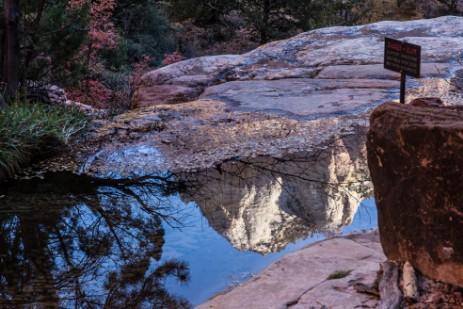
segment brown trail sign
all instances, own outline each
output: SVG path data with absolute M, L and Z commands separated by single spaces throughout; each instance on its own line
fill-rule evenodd
M 405 94 L 406 74 L 420 79 L 421 51 L 421 47 L 417 45 L 385 37 L 384 60 L 384 68 L 401 73 L 400 102 L 401 103 L 405 103 Z

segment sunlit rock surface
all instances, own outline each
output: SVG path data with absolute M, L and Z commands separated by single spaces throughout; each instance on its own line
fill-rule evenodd
M 267 157 L 259 157 L 248 159 L 236 158 L 212 168 L 195 173 L 178 175 L 191 183 L 191 194 L 190 198 L 196 202 L 212 227 L 230 241 L 235 248 L 246 251 L 254 251 L 263 254 L 281 250 L 289 243 L 316 232 L 328 233 L 339 232 L 341 227 L 350 223 L 361 201 L 372 194 L 366 162 L 365 139 L 364 134 L 352 134 L 341 139 L 335 140 L 316 151 L 309 153 L 300 153 L 278 159 Z
M 405 105 L 388 102 L 373 111 L 367 143 L 368 151 L 368 160 L 375 191 L 375 197 L 378 209 L 378 223 L 382 245 L 386 256 L 390 259 L 408 260 L 412 265 L 431 278 L 458 285 L 463 287 L 463 247 L 461 243 L 463 236 L 463 187 L 462 183 L 463 159 L 463 110 L 459 107 L 432 106 L 421 103 L 421 106 Z
M 318 29 L 298 35 L 289 39 L 269 43 L 242 55 L 209 56 L 186 60 L 147 73 L 142 79 L 135 92 L 132 102 L 132 108 L 161 104 L 185 102 L 200 98 L 217 99 L 228 103 L 231 107 L 258 110 L 272 110 L 304 116 L 352 111 L 367 107 L 384 99 L 398 97 L 390 91 L 398 86 L 399 74 L 382 69 L 384 42 L 385 36 L 404 40 L 422 46 L 422 75 L 429 78 L 447 76 L 460 52 L 463 41 L 461 30 L 463 26 L 463 18 L 450 16 L 433 19 L 399 22 L 385 21 L 372 24 L 350 27 L 334 27 Z

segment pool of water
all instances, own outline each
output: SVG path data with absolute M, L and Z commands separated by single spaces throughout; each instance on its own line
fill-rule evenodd
M 289 253 L 293 252 L 315 242 L 333 236 L 329 234 L 316 232 L 310 234 L 286 245 L 284 249 L 264 255 L 250 251 L 240 251 L 233 247 L 230 242 L 212 228 L 207 222 L 196 205 L 191 204 L 192 208 L 189 212 L 190 217 L 186 220 L 188 226 L 179 230 L 166 227 L 166 243 L 164 247 L 164 258 L 174 257 L 186 261 L 190 267 L 191 280 L 185 284 L 180 284 L 176 281 L 171 279 L 166 282 L 169 290 L 190 300 L 193 305 L 198 305 L 208 300 L 211 296 L 228 289 L 250 278 L 270 264 Z M 351 224 L 344 227 L 337 234 L 347 234 L 371 230 L 377 228 L 377 213 L 373 198 L 361 201 Z
M 165 173 L 127 179 L 99 179 L 68 174 L 49 174 L 43 179 L 31 179 L 12 182 L 0 185 L 0 307 L 26 307 L 163 308 L 186 308 L 200 304 L 215 294 L 248 279 L 274 261 L 289 253 L 316 241 L 335 235 L 376 228 L 377 223 L 375 205 L 371 197 L 371 187 L 365 167 L 361 165 L 333 166 L 333 156 L 299 154 L 285 159 L 262 157 L 244 160 L 236 158 L 210 169 L 187 173 Z

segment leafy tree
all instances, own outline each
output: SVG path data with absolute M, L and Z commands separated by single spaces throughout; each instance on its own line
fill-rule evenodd
M 81 50 L 82 59 L 89 68 L 87 76 L 79 82 L 78 88 L 68 89 L 69 97 L 74 100 L 102 107 L 127 107 L 131 97 L 134 76 L 139 74 L 139 68 L 159 65 L 165 54 L 173 51 L 175 46 L 170 38 L 171 28 L 155 1 L 147 0 L 125 1 L 98 1 L 80 0 L 75 2 L 75 6 L 81 6 L 85 3 L 89 3 L 91 20 L 89 30 L 89 39 Z
M 182 42 L 192 43 L 204 50 L 211 50 L 210 46 L 222 42 L 231 42 L 235 44 L 238 37 L 260 44 L 266 43 L 272 40 L 287 38 L 301 32 L 329 25 L 352 24 L 356 22 L 359 16 L 363 17 L 367 11 L 362 8 L 367 2 L 361 0 L 339 1 L 307 0 L 251 0 L 229 1 L 193 0 L 170 0 L 165 2 L 168 15 L 172 20 L 181 24 L 179 28 L 185 32 L 179 32 L 179 39 L 181 51 L 187 50 L 187 47 L 183 46 Z M 202 42 L 197 43 L 192 40 L 193 37 L 202 38 Z M 256 44 L 246 44 L 253 48 Z
M 463 3 L 458 0 L 417 0 L 415 4 L 416 10 L 420 13 L 426 18 L 431 18 L 446 15 L 457 15 L 461 16 L 463 13 Z M 397 0 L 398 6 L 402 6 L 405 0 Z
M 78 9 L 69 8 L 67 0 L 52 0 L 30 1 L 6 0 L 0 3 L 4 13 L 1 21 L 3 25 L 0 29 L 0 35 L 5 43 L 1 52 L 1 61 L 2 73 L 0 79 L 7 87 L 7 95 L 12 99 L 20 92 L 25 94 L 31 81 L 42 84 L 67 80 L 71 76 L 78 76 L 82 69 L 76 60 L 78 48 L 86 38 L 88 19 L 88 7 L 82 7 Z
M 148 0 L 143 0 L 131 1 L 123 0 L 117 2 L 114 12 L 113 20 L 122 38 L 118 58 L 123 58 L 124 62 L 117 63 L 117 59 L 112 52 L 113 57 L 109 56 L 110 62 L 115 68 L 125 65 L 132 65 L 144 61 L 145 57 L 149 57 L 151 66 L 156 66 L 160 64 L 163 59 L 165 54 L 173 52 L 176 47 L 172 36 L 173 30 L 160 7 L 156 1 Z
M 371 9 L 371 1 L 356 0 L 342 1 L 306 0 L 247 0 L 242 2 L 241 9 L 243 15 L 247 23 L 248 27 L 260 44 L 268 43 L 268 41 L 287 38 L 300 32 L 333 25 L 345 25 L 354 24 L 361 18 L 365 19 L 369 9 Z
M 225 42 L 230 41 L 238 31 L 243 17 L 239 16 L 241 1 L 199 0 L 169 0 L 162 2 L 168 17 L 173 23 L 176 33 L 177 47 L 180 52 L 189 56 L 194 56 L 206 53 L 211 46 Z M 233 15 L 235 19 L 229 17 Z
M 22 9 L 23 23 L 21 38 L 21 84 L 26 85 L 29 79 L 43 84 L 48 83 L 57 83 L 63 85 L 76 82 L 87 70 L 80 60 L 79 48 L 88 38 L 88 27 L 90 20 L 88 5 L 81 7 L 72 7 L 67 0 L 51 1 L 42 0 L 38 7 L 36 2 L 24 2 Z
M 88 68 L 86 76 L 78 83 L 79 87 L 74 92 L 70 93 L 70 97 L 75 100 L 86 103 L 101 102 L 108 103 L 111 99 L 111 90 L 106 87 L 99 79 L 99 74 L 105 70 L 105 66 L 101 59 L 103 52 L 113 50 L 118 47 L 119 40 L 119 36 L 111 19 L 114 11 L 115 4 L 114 0 L 70 0 L 68 5 L 71 9 L 80 10 L 88 6 L 88 13 L 90 18 L 88 30 L 88 37 L 85 43 L 81 47 L 79 51 L 80 61 L 83 66 Z
M 183 21 L 189 19 L 194 19 L 195 24 L 199 26 L 205 27 L 223 22 L 221 17 L 228 14 L 231 10 L 239 9 L 243 1 L 233 1 L 225 0 L 227 1 L 215 0 L 167 0 L 165 4 L 166 11 L 169 17 L 174 21 Z
M 250 29 L 254 34 L 260 44 L 264 44 L 271 40 L 279 39 L 290 36 L 299 31 L 297 23 L 299 22 L 295 15 L 298 9 L 294 2 L 295 1 L 271 0 L 248 0 L 242 8 L 243 13 Z

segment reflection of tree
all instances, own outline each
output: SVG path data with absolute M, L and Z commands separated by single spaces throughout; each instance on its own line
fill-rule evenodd
M 196 173 L 184 173 L 175 177 L 197 182 L 194 191 L 190 191 L 188 196 L 182 194 L 182 198 L 195 200 L 214 229 L 228 239 L 237 249 L 255 251 L 263 254 L 281 250 L 289 243 L 316 232 L 331 233 L 340 231 L 341 227 L 350 224 L 362 198 L 370 196 L 372 188 L 366 163 L 365 138 L 364 132 L 357 132 L 332 141 L 310 152 L 302 152 L 283 157 L 262 156 L 253 158 L 235 158 L 217 165 L 216 168 L 204 170 Z
M 145 177 L 134 180 L 102 180 L 66 175 L 55 175 L 48 181 L 30 181 L 9 187 L 5 197 L 1 198 L 0 217 L 0 307 L 16 307 L 24 305 L 28 307 L 123 308 L 190 308 L 189 302 L 172 295 L 163 287 L 166 277 L 176 277 L 181 283 L 189 280 L 189 271 L 185 263 L 177 260 L 160 261 L 164 239 L 163 221 L 177 226 L 181 223 L 171 219 L 163 197 L 173 193 L 179 187 L 167 177 Z

